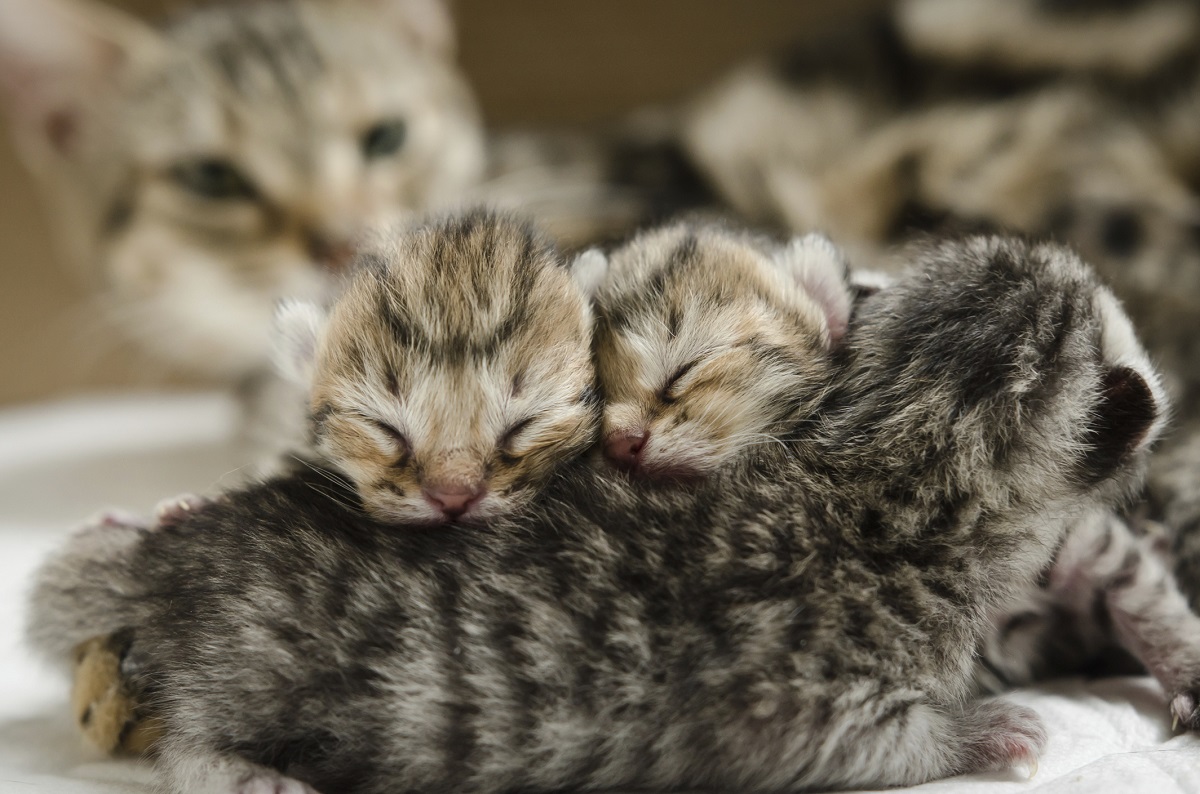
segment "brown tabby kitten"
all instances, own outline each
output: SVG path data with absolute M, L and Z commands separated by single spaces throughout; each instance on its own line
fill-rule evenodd
M 486 212 L 478 211 L 381 237 L 358 257 L 360 272 L 328 313 L 310 304 L 285 303 L 280 320 L 285 343 L 300 376 L 310 381 L 311 424 L 314 450 L 348 477 L 367 511 L 379 521 L 409 524 L 482 521 L 515 511 L 561 463 L 592 444 L 596 432 L 598 404 L 591 354 L 591 313 L 586 300 L 554 248 L 528 225 Z
M 785 245 L 715 226 L 684 224 L 647 232 L 612 254 L 606 278 L 597 293 L 596 363 L 605 400 L 603 429 L 606 456 L 619 467 L 653 477 L 684 477 L 708 474 L 746 449 L 759 446 L 792 429 L 812 413 L 832 381 L 832 350 L 846 334 L 851 302 L 845 261 L 827 239 L 812 234 Z

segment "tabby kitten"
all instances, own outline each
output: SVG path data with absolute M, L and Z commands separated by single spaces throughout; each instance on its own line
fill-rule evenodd
M 597 358 L 602 387 L 607 395 L 636 392 L 654 430 L 637 436 L 648 449 L 659 433 L 668 437 L 643 466 L 626 465 L 639 473 L 679 472 L 710 473 L 736 454 L 756 449 L 765 440 L 781 441 L 796 430 L 837 375 L 837 363 L 829 358 L 826 322 L 797 322 L 797 316 L 781 309 L 764 311 L 761 300 L 788 307 L 782 292 L 769 292 L 752 274 L 768 279 L 779 274 L 778 265 L 763 256 L 755 241 L 715 231 L 678 228 L 664 235 L 644 235 L 643 242 L 613 256 L 609 279 L 598 293 L 599 324 Z M 1089 517 L 1072 528 L 1040 583 L 993 617 L 995 630 L 984 637 L 976 680 L 983 691 L 996 691 L 1056 674 L 1081 671 L 1118 651 L 1148 668 L 1170 693 L 1181 691 L 1179 677 L 1200 654 L 1200 620 L 1188 608 L 1151 538 L 1139 538 L 1129 524 L 1112 514 Z M 844 285 L 846 267 L 841 253 L 823 238 L 808 237 L 791 244 L 786 253 L 827 276 L 827 285 L 840 287 L 836 328 L 844 335 L 850 312 L 850 288 Z M 655 383 L 692 354 L 679 355 L 680 343 L 695 351 L 718 351 L 718 357 L 701 359 L 720 385 L 720 422 L 673 422 L 673 414 L 703 418 L 714 400 L 705 381 L 635 391 L 641 381 Z M 766 361 L 754 358 L 758 372 L 728 366 L 719 355 L 743 332 L 761 340 L 780 339 L 782 347 L 767 350 Z M 605 408 L 605 427 L 618 423 L 623 408 L 610 399 Z M 794 292 L 803 307 L 813 308 L 815 302 L 802 290 Z M 726 307 L 736 307 L 735 317 L 745 318 L 741 327 L 721 312 Z M 626 463 L 612 448 L 615 440 L 609 435 L 609 458 Z M 762 409 L 783 406 L 785 420 Z M 1172 704 L 1178 714 L 1191 714 L 1184 704 Z M 737 436 L 727 435 L 727 426 L 740 428 Z M 786 410 L 797 403 L 808 410 Z
M 815 410 L 832 380 L 832 351 L 846 333 L 851 304 L 846 265 L 840 253 L 824 238 L 813 234 L 784 245 L 718 227 L 681 224 L 646 233 L 612 254 L 606 278 L 597 293 L 596 363 L 605 400 L 603 427 L 605 456 L 618 466 L 644 475 L 684 477 L 710 473 L 746 448 L 758 446 L 791 429 Z
M 1136 488 L 1147 448 L 1161 425 L 1161 391 L 1117 306 L 1074 257 L 1055 247 L 979 239 L 928 251 L 920 274 L 864 300 L 848 344 L 846 368 L 794 450 L 768 450 L 686 488 L 647 486 L 581 461 L 568 467 L 525 512 L 478 527 L 399 533 L 346 507 L 355 494 L 308 469 L 233 493 L 158 531 L 109 525 L 80 533 L 41 569 L 28 628 L 33 645 L 59 663 L 93 633 L 133 629 L 145 677 L 168 695 L 153 703 L 165 721 L 159 764 L 172 791 L 226 791 L 253 786 L 292 791 L 498 791 L 576 788 L 712 788 L 751 791 L 911 784 L 943 776 L 1034 761 L 1045 739 L 1039 719 L 1023 707 L 968 698 L 973 650 L 985 630 L 985 614 L 1023 589 L 1049 560 L 1072 517 L 1106 511 Z
M 586 298 L 556 250 L 527 224 L 485 211 L 475 211 L 381 237 L 358 257 L 360 271 L 330 311 L 296 301 L 283 305 L 280 320 L 283 354 L 294 376 L 309 386 L 312 444 L 318 454 L 350 478 L 365 509 L 377 520 L 409 524 L 484 521 L 512 511 L 532 494 L 563 461 L 583 451 L 594 442 L 599 407 L 591 355 L 591 312 Z M 583 260 L 574 275 L 590 282 L 596 277 L 590 260 Z

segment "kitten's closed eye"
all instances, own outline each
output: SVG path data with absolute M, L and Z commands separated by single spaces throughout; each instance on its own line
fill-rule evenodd
M 660 401 L 668 405 L 676 401 L 680 395 L 679 382 L 686 377 L 695 367 L 703 361 L 703 357 L 700 357 L 678 368 L 668 379 L 659 395 Z
M 216 200 L 254 199 L 259 195 L 252 183 L 231 163 L 225 160 L 216 158 L 199 158 L 175 164 L 168 173 L 177 184 L 194 195 L 207 199 Z
M 516 455 L 513 448 L 515 442 L 522 432 L 529 428 L 537 418 L 531 416 L 513 424 L 505 432 L 498 442 L 497 447 L 501 457 L 509 462 L 514 462 L 519 456 Z
M 393 426 L 385 422 L 372 419 L 370 421 L 373 426 L 384 434 L 393 443 L 397 456 L 394 465 L 403 465 L 407 460 L 410 450 L 410 446 L 407 437 Z
M 362 136 L 362 150 L 364 158 L 368 160 L 378 159 L 394 155 L 402 149 L 407 139 L 407 125 L 402 119 L 390 119 L 376 124 L 368 129 Z

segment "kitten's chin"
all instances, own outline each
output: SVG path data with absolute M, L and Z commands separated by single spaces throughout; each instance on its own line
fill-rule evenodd
M 403 505 L 392 505 L 376 503 L 365 503 L 366 512 L 376 521 L 404 529 L 436 529 L 454 526 L 477 527 L 485 525 L 490 521 L 506 517 L 516 510 L 525 500 L 515 495 L 503 495 L 489 494 L 460 514 L 448 514 L 425 504 Z

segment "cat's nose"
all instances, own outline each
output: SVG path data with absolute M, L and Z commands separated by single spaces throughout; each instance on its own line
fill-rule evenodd
M 631 471 L 637 469 L 640 464 L 643 452 L 649 437 L 648 431 L 642 430 L 619 430 L 611 433 L 605 439 L 604 450 L 606 457 L 613 463 L 619 467 Z
M 305 238 L 307 252 L 312 261 L 321 267 L 335 273 L 341 272 L 348 268 L 353 258 L 355 251 L 353 246 L 349 241 L 310 231 Z
M 459 518 L 480 500 L 484 494 L 486 488 L 481 484 L 462 485 L 458 484 L 427 486 L 423 491 L 426 500 L 437 509 L 443 512 L 446 517 L 451 520 Z

